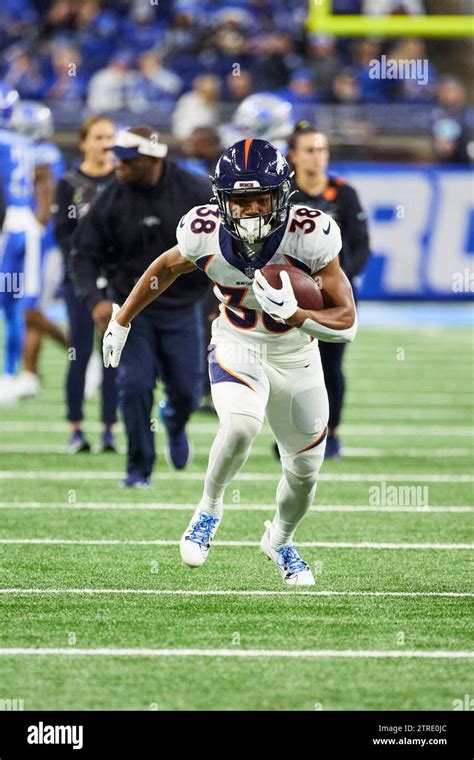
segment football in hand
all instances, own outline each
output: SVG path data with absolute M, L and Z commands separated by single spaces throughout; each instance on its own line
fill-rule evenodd
M 286 265 L 270 264 L 262 268 L 262 272 L 265 277 L 271 286 L 279 290 L 282 286 L 280 272 L 286 271 L 288 273 L 299 308 L 307 310 L 319 311 L 325 308 L 322 294 L 315 281 L 311 276 L 300 269 L 296 267 Z

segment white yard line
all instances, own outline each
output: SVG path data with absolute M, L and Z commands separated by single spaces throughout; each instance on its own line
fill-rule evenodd
M 290 590 L 201 590 L 167 589 L 81 588 L 0 588 L 0 594 L 25 595 L 111 595 L 175 596 L 190 597 L 289 597 L 298 596 L 313 597 L 336 597 L 413 598 L 474 598 L 474 592 L 444 592 L 422 591 L 346 591 L 324 590 L 315 591 L 303 590 L 294 587 Z
M 296 544 L 300 547 L 307 548 L 352 549 L 387 550 L 450 550 L 454 551 L 461 550 L 474 550 L 474 544 L 460 543 L 405 543 L 371 542 L 364 541 L 356 542 L 313 541 L 307 542 L 301 541 Z M 95 539 L 31 538 L 0 538 L 0 545 L 69 545 L 92 546 L 179 546 L 180 541 L 174 540 L 157 539 L 147 540 Z M 260 541 L 248 541 L 226 540 L 214 542 L 214 545 L 228 548 L 251 547 L 260 547 Z
M 344 453 L 346 457 L 365 458 L 383 457 L 398 458 L 448 458 L 469 457 L 474 455 L 474 448 L 427 448 L 421 447 L 417 449 L 385 448 L 365 448 L 344 446 Z M 51 454 L 70 457 L 65 444 L 60 445 L 40 443 L 32 445 L 27 445 L 20 443 L 6 443 L 0 445 L 0 453 L 17 454 Z M 253 446 L 251 456 L 256 457 L 268 457 L 272 454 L 270 446 L 265 447 Z M 211 446 L 194 446 L 194 452 L 198 455 L 208 456 Z M 125 446 L 123 439 L 121 444 Z
M 416 410 L 420 408 L 438 407 L 442 416 L 447 407 L 459 408 L 459 405 L 472 407 L 472 393 L 454 393 L 448 397 L 441 393 L 421 393 L 418 399 L 416 391 L 411 391 L 409 396 L 405 393 L 398 391 L 379 393 L 369 393 L 361 391 L 356 394 L 348 393 L 347 405 L 349 413 L 351 408 L 383 406 L 384 410 L 388 407 L 395 407 L 406 410 Z M 40 405 L 36 400 L 22 400 L 22 409 L 27 413 L 33 412 L 35 417 L 47 419 L 52 416 L 57 418 L 62 413 L 58 403 L 46 403 L 42 393 Z M 95 408 L 99 413 L 98 398 L 94 400 L 86 402 L 89 413 Z M 92 423 L 99 431 L 102 426 L 95 421 L 87 422 L 87 429 Z M 18 411 L 18 406 L 10 409 Z M 1 410 L 5 411 L 6 407 Z
M 83 510 L 97 510 L 111 511 L 115 510 L 134 511 L 148 510 L 155 511 L 195 511 L 196 503 L 128 503 L 106 502 L 83 502 L 79 503 L 57 502 L 0 502 L 0 509 L 53 509 L 66 509 L 70 511 Z M 474 506 L 431 506 L 427 507 L 399 506 L 337 505 L 318 505 L 311 507 L 310 512 L 398 513 L 434 514 L 439 513 L 474 513 Z M 225 504 L 225 511 L 274 511 L 276 504 L 256 504 L 247 503 L 243 504 Z
M 468 474 L 451 475 L 426 473 L 421 474 L 407 473 L 356 473 L 319 473 L 318 481 L 343 482 L 408 482 L 431 483 L 469 483 L 474 482 L 474 475 Z M 121 480 L 124 476 L 124 472 L 110 471 L 69 471 L 27 470 L 25 471 L 0 471 L 0 479 L 7 480 Z M 168 472 L 153 474 L 153 480 L 158 481 L 164 480 L 181 481 L 204 481 L 205 472 Z M 270 482 L 276 482 L 280 477 L 280 472 L 270 473 L 248 472 L 238 474 L 233 481 Z
M 208 649 L 192 648 L 170 649 L 134 648 L 52 648 L 40 647 L 36 648 L 18 647 L 0 648 L 0 656 L 105 656 L 146 657 L 216 657 L 249 658 L 388 658 L 460 659 L 466 659 L 474 657 L 474 652 L 450 650 L 313 650 L 307 650 L 233 649 Z
M 393 424 L 389 423 L 385 424 L 346 424 L 341 426 L 341 432 L 347 434 L 368 435 L 366 436 L 389 435 L 418 436 L 422 435 L 433 436 L 437 435 L 462 436 L 473 436 L 472 428 L 469 424 L 454 426 L 450 423 L 435 425 L 415 425 Z M 68 429 L 66 424 L 43 421 L 6 421 L 0 422 L 0 432 L 63 432 L 67 435 Z M 213 422 L 205 423 L 191 422 L 188 427 L 188 433 L 193 434 L 215 434 L 217 427 L 217 419 Z M 87 428 L 96 431 L 102 428 L 92 425 Z M 270 428 L 264 428 L 263 434 L 271 434 Z

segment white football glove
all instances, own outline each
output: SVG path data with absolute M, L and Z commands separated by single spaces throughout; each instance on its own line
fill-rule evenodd
M 282 283 L 282 289 L 273 288 L 268 282 L 260 270 L 256 269 L 253 284 L 253 291 L 258 302 L 263 310 L 277 321 L 283 323 L 292 316 L 298 308 L 298 304 L 296 299 L 294 293 L 288 273 L 284 271 L 279 273 Z
M 131 325 L 125 327 L 117 323 L 115 317 L 120 308 L 117 304 L 113 304 L 112 317 L 105 331 L 103 341 L 103 361 L 106 368 L 110 366 L 116 368 L 120 361 L 121 354 L 129 333 Z

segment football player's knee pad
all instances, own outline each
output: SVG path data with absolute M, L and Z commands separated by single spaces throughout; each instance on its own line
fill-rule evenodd
M 285 475 L 291 479 L 291 477 L 296 478 L 301 482 L 301 485 L 306 484 L 310 487 L 316 483 L 318 476 L 324 457 L 325 446 L 323 445 L 307 451 L 289 455 L 282 456 L 282 464 Z
M 256 417 L 244 414 L 234 413 L 229 413 L 221 423 L 220 427 L 226 438 L 226 446 L 233 450 L 238 451 L 249 447 L 262 428 L 262 421 Z

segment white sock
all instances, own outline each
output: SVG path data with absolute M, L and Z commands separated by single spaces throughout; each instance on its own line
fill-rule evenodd
M 211 479 L 208 473 L 206 475 L 204 491 L 198 506 L 199 510 L 218 518 L 221 519 L 223 512 L 223 495 L 225 487 L 220 487 L 215 482 L 214 487 L 210 489 L 212 493 L 209 493 L 207 486 L 210 479 Z M 219 496 L 214 496 L 211 494 L 218 494 L 221 492 Z
M 311 506 L 316 490 L 316 484 L 313 476 L 304 478 L 284 469 L 283 475 L 278 484 L 276 497 L 277 509 L 270 533 L 270 546 L 275 549 L 293 544 L 293 538 L 295 530 Z
M 261 428 L 261 424 L 255 417 L 230 413 L 225 425 L 221 424 L 210 450 L 208 466 L 205 479 L 203 494 L 198 507 L 207 513 L 219 518 L 223 515 L 223 498 L 225 489 L 245 463 L 249 455 L 253 441 Z

